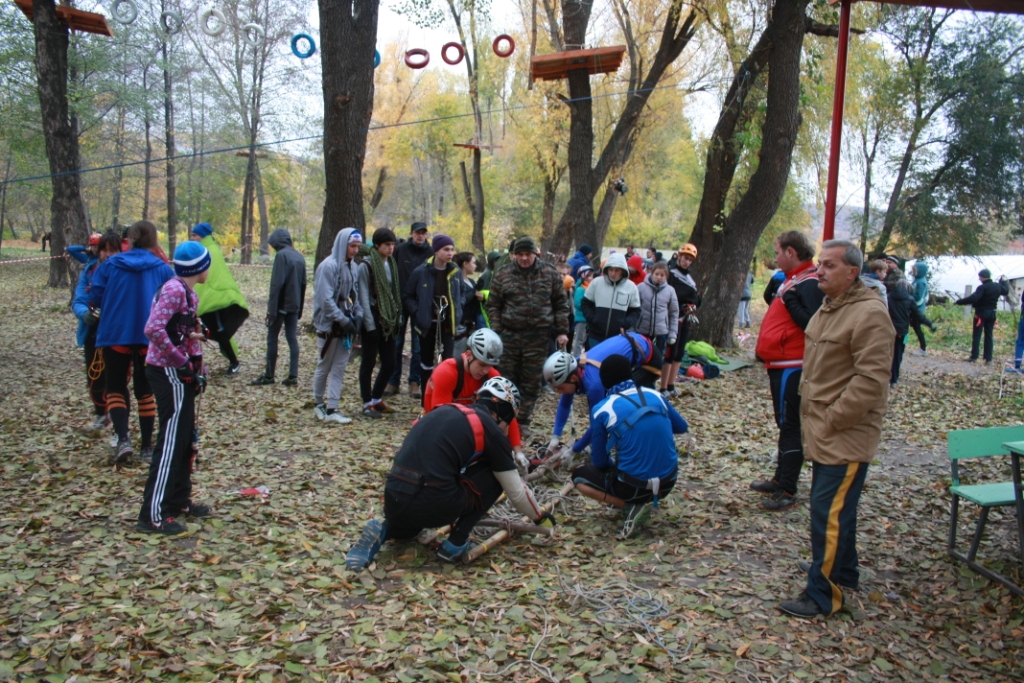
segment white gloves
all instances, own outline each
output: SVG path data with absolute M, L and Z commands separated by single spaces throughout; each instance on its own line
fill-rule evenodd
M 524 476 L 528 473 L 530 462 L 521 451 L 516 451 L 514 454 L 514 458 L 518 472 L 519 472 L 520 476 Z
M 560 436 L 556 435 L 552 435 L 551 439 L 548 445 L 548 450 L 553 452 L 560 442 Z
M 668 338 L 667 340 L 667 344 L 669 345 L 673 345 L 676 343 L 676 339 L 674 338 Z

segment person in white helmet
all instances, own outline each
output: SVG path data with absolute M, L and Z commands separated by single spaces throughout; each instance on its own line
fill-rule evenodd
M 506 432 L 519 411 L 520 399 L 518 390 L 507 378 L 495 377 L 486 381 L 476 394 L 476 402 L 469 406 L 456 403 L 439 406 L 416 421 L 399 450 L 386 480 L 384 495 L 384 520 L 370 520 L 346 556 L 346 565 L 353 570 L 365 569 L 386 540 L 414 539 L 422 530 L 452 524 L 452 530 L 438 551 L 438 558 L 446 562 L 466 562 L 475 543 L 469 540 L 469 534 L 503 492 L 518 511 L 538 525 L 555 526 L 555 518 L 542 510 L 518 474 Z

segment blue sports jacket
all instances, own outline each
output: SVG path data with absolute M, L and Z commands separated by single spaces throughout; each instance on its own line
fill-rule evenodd
M 100 309 L 96 346 L 101 347 L 124 345 L 148 345 L 149 341 L 144 332 L 144 328 L 149 316 L 155 293 L 163 283 L 174 277 L 174 269 L 147 249 L 135 248 L 125 252 L 113 255 L 101 264 L 93 274 L 89 302 Z
M 605 469 L 615 464 L 618 471 L 643 482 L 657 477 L 664 480 L 674 478 L 677 465 L 677 454 L 673 435 L 687 433 L 688 425 L 684 418 L 655 390 L 636 387 L 630 380 L 615 387 L 608 396 L 594 407 L 591 418 L 593 437 L 591 445 L 591 462 L 596 468 Z M 616 457 L 613 464 L 610 451 L 616 449 Z M 635 422 L 630 418 L 642 410 L 646 411 L 634 418 Z

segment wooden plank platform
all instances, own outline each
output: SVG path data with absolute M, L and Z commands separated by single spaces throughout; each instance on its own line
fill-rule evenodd
M 609 73 L 617 71 L 622 61 L 626 51 L 626 46 L 614 46 L 609 47 L 570 51 L 532 57 L 530 77 L 532 82 L 536 80 L 559 80 L 565 78 L 570 70 L 585 69 L 591 74 Z
M 471 143 L 453 143 L 454 147 L 473 149 L 488 150 L 499 149 L 503 148 L 499 145 L 486 145 L 474 143 L 470 142 Z
M 102 14 L 87 12 L 57 4 L 56 9 L 57 18 L 69 25 L 69 29 L 113 37 L 113 33 L 106 19 Z M 31 0 L 14 0 L 15 4 L 23 13 L 29 21 L 33 21 L 33 8 Z

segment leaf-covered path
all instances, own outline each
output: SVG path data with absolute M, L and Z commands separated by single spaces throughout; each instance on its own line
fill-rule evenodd
M 862 589 L 847 596 L 848 612 L 813 622 L 784 618 L 774 607 L 803 589 L 795 562 L 809 557 L 806 471 L 800 505 L 772 515 L 757 508 L 758 496 L 746 487 L 769 473 L 773 434 L 764 371 L 756 368 L 724 374 L 721 379 L 687 386 L 677 405 L 691 424 L 676 490 L 637 539 L 614 541 L 615 519 L 572 495 L 559 512 L 558 543 L 541 547 L 519 537 L 496 548 L 470 567 L 441 566 L 425 549 L 412 543 L 386 546 L 371 571 L 354 574 L 343 567 L 343 556 L 366 520 L 380 512 L 382 479 L 416 409 L 407 395 L 395 400 L 396 413 L 376 422 L 357 417 L 351 425 L 329 427 L 313 418 L 308 386 L 314 359 L 312 339 L 303 336 L 302 386 L 251 387 L 246 382 L 261 372 L 267 270 L 235 268 L 254 317 L 242 330 L 243 376 L 214 377 L 201 408 L 203 469 L 195 475 L 196 499 L 213 504 L 215 517 L 188 525 L 189 535 L 157 539 L 133 531 L 145 476 L 142 467 L 116 470 L 108 464 L 109 445 L 83 430 L 90 420 L 82 360 L 74 346 L 74 317 L 65 312 L 67 293 L 45 289 L 45 265 L 4 266 L 0 304 L 0 466 L 6 494 L 0 504 L 0 680 L 486 680 L 486 674 L 504 671 L 500 680 L 1008 680 L 1024 675 L 1024 601 L 949 561 L 945 552 L 948 499 L 944 433 L 951 428 L 1021 423 L 1019 399 L 999 400 L 996 371 L 908 359 L 905 382 L 894 395 L 881 455 L 871 470 L 861 505 L 859 539 Z M 992 562 L 1012 565 L 1015 551 L 1009 514 L 994 512 L 983 554 Z M 358 415 L 355 364 L 350 366 L 342 408 Z M 262 500 L 231 495 L 240 488 L 265 485 L 271 496 Z M 645 598 L 641 621 L 630 621 L 628 597 Z M 549 426 L 555 402 L 547 395 L 537 410 Z M 601 613 L 593 600 L 604 595 L 615 612 Z M 974 512 L 968 510 L 961 534 L 965 540 Z M 208 358 L 215 369 L 224 366 L 211 347 Z

